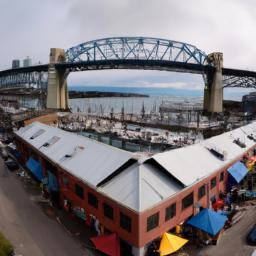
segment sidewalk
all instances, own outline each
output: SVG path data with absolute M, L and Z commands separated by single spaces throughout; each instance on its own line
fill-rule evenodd
M 14 246 L 16 254 L 26 256 L 34 255 L 37 256 L 54 256 L 58 255 L 67 256 L 83 256 L 87 255 L 80 243 L 65 232 L 61 225 L 46 216 L 40 207 L 35 202 L 40 189 L 36 186 L 32 185 L 30 190 L 28 184 L 21 182 L 15 173 L 7 171 L 2 160 L 0 159 L 0 222 L 0 229 Z
M 63 228 L 65 233 L 66 231 L 74 239 L 79 242 L 81 246 L 82 246 L 89 256 L 98 256 L 103 255 L 96 251 L 93 245 L 90 241 L 90 237 L 96 236 L 97 234 L 89 229 L 91 228 L 87 226 L 83 220 L 72 214 L 68 213 L 61 208 L 59 208 L 56 206 L 52 206 L 50 200 L 43 198 L 41 194 L 41 189 L 36 181 L 25 171 L 25 177 L 17 177 L 21 182 L 25 190 L 29 195 L 31 201 L 35 202 L 42 210 L 47 217 L 58 222 Z

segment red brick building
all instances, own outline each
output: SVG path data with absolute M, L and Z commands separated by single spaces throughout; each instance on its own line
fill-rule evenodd
M 78 209 L 82 216 L 86 218 L 85 225 L 89 223 L 90 215 L 94 215 L 104 227 L 106 232 L 116 232 L 127 249 L 134 255 L 142 255 L 150 242 L 186 220 L 197 212 L 199 207 L 210 207 L 211 198 L 218 198 L 220 191 L 224 192 L 227 180 L 227 169 L 255 147 L 255 143 L 253 138 L 255 123 L 250 124 L 227 133 L 209 139 L 194 145 L 157 154 L 150 156 L 127 152 L 59 129 L 36 122 L 22 128 L 16 132 L 16 145 L 22 156 L 22 160 L 35 175 L 40 180 L 46 183 L 50 191 L 54 192 L 55 198 L 65 209 L 70 208 Z

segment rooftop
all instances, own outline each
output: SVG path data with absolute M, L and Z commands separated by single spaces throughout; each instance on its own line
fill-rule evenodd
M 173 196 L 183 189 L 192 185 L 198 181 L 208 176 L 232 162 L 237 160 L 249 149 L 256 144 L 252 136 L 256 135 L 256 122 L 244 126 L 229 132 L 211 138 L 193 145 L 156 154 L 150 157 L 145 154 L 141 154 L 137 155 L 84 137 L 36 122 L 30 125 L 23 128 L 16 132 L 16 135 L 24 140 L 60 167 L 86 183 L 94 186 L 97 190 L 129 208 L 139 212 L 143 211 L 154 206 L 158 203 L 165 199 Z

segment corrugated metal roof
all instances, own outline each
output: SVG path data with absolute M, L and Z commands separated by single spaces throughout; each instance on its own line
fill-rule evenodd
M 140 212 L 145 210 L 162 201 L 162 200 L 175 194 L 181 190 L 182 186 L 178 184 L 175 180 L 167 176 L 161 172 L 155 167 L 148 163 L 141 164 L 135 163 L 110 181 L 110 182 L 100 187 L 100 190 L 111 197 L 119 202 L 124 204 L 136 211 Z
M 241 156 L 244 152 L 254 145 L 256 145 L 254 141 L 247 138 L 247 134 L 249 135 L 254 131 L 256 122 L 253 123 L 226 133 L 213 137 L 202 142 L 198 144 L 193 145 L 174 150 L 172 150 L 154 155 L 153 158 L 171 174 L 184 184 L 185 186 L 189 186 L 201 179 L 209 175 L 215 171 L 221 168 L 230 162 Z M 223 161 L 219 159 L 210 152 L 207 148 L 212 148 L 218 150 L 226 155 L 226 159 Z M 242 148 L 233 142 L 237 138 L 247 146 Z
M 59 165 L 64 169 L 71 173 L 75 176 L 95 186 L 115 171 L 130 159 L 133 158 L 133 154 L 129 152 L 89 139 L 85 137 L 70 133 L 57 128 L 52 127 L 36 122 L 16 132 L 16 134 L 22 138 L 45 155 L 51 160 Z M 48 147 L 42 146 L 47 142 L 53 138 L 54 135 L 60 138 L 58 141 Z M 31 139 L 32 136 L 37 133 L 41 129 L 46 132 L 41 133 L 38 137 Z

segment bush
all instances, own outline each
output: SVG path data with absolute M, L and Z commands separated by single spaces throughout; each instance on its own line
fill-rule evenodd
M 0 256 L 8 256 L 12 255 L 13 251 L 13 247 L 10 242 L 6 239 L 2 233 L 0 231 Z

